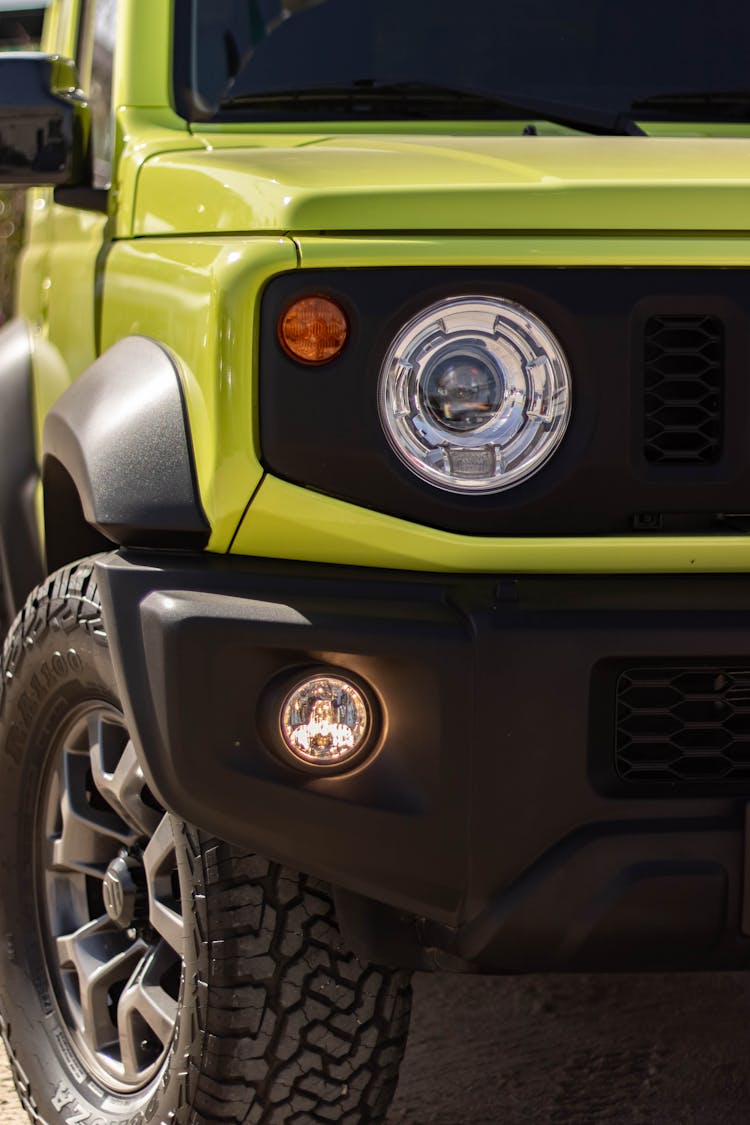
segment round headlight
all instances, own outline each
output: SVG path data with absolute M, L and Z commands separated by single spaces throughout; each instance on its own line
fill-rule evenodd
M 444 300 L 422 311 L 401 329 L 389 350 L 380 373 L 379 406 L 381 421 L 392 448 L 414 473 L 440 488 L 458 492 L 495 492 L 516 485 L 538 471 L 560 444 L 570 417 L 571 387 L 567 362 L 557 339 L 541 320 L 520 305 L 498 298 L 475 296 Z

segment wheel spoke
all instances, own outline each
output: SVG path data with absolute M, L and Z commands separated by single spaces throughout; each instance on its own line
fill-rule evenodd
M 160 983 L 162 975 L 174 959 L 171 951 L 162 946 L 153 951 L 138 968 L 123 991 L 119 1000 L 117 1018 L 120 1053 L 126 1080 L 131 1080 L 143 1069 L 144 1057 L 168 1045 L 174 1031 L 178 1010 L 178 1002 L 167 993 Z
M 179 914 L 162 903 L 157 901 L 151 901 L 149 919 L 152 926 L 175 952 L 181 957 L 183 953 L 184 924 L 182 918 Z
M 149 836 L 156 829 L 162 814 L 144 803 L 142 796 L 145 782 L 132 740 L 128 739 L 126 730 L 119 724 L 100 718 L 91 734 L 91 753 L 92 773 L 97 789 L 127 825 L 143 836 Z M 110 768 L 114 757 L 116 761 L 115 769 Z
M 63 837 L 67 828 L 70 833 L 88 832 L 128 846 L 136 843 L 138 835 L 113 809 L 97 807 L 93 802 L 92 784 L 93 780 L 92 762 L 89 755 L 69 750 L 64 753 L 64 789 L 61 809 L 63 821 Z
M 165 814 L 143 853 L 143 860 L 146 873 L 149 901 L 149 922 L 177 955 L 182 956 L 183 950 L 184 924 L 174 895 L 172 876 L 176 866 L 174 837 L 170 817 Z
M 71 804 L 70 795 L 66 787 L 63 793 L 61 804 L 62 830 L 58 838 L 51 840 L 51 866 L 54 871 L 62 871 L 75 872 L 96 877 L 102 879 L 109 861 L 113 856 L 115 848 L 111 837 L 102 833 L 96 824 L 78 812 Z
M 170 817 L 152 806 L 134 747 L 121 716 L 110 702 L 94 702 L 77 710 L 59 733 L 47 777 L 39 819 L 42 886 L 56 989 L 70 1034 L 87 1067 L 112 1089 L 140 1089 L 154 1077 L 163 1061 L 176 1026 L 183 939 L 175 846 Z
M 74 968 L 77 972 L 81 972 L 81 955 L 86 956 L 86 946 L 96 946 L 101 940 L 104 934 L 111 933 L 114 927 L 106 913 L 82 926 L 74 932 L 57 937 L 55 941 L 60 965 L 64 968 Z
M 115 1032 L 109 1012 L 108 995 L 113 987 L 128 980 L 135 968 L 143 959 L 148 947 L 142 939 L 128 944 L 125 936 L 105 915 L 83 926 L 74 933 L 57 938 L 56 945 L 61 968 L 75 971 L 77 977 L 80 1011 L 80 1033 L 94 1051 L 100 1050 L 112 1042 Z

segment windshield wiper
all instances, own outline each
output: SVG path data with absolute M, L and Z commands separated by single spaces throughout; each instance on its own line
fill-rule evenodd
M 414 81 L 377 84 L 367 80 L 349 85 L 315 86 L 284 90 L 237 93 L 221 100 L 220 109 L 254 108 L 258 109 L 329 108 L 345 107 L 352 112 L 363 113 L 389 106 L 393 110 L 411 116 L 429 108 L 433 116 L 437 107 L 441 105 L 454 111 L 460 105 L 464 111 L 479 111 L 499 117 L 510 114 L 520 118 L 544 120 L 576 130 L 596 135 L 646 135 L 628 114 L 535 99 L 518 98 L 481 87 L 453 87 Z
M 712 115 L 718 110 L 727 115 L 744 120 L 750 115 L 750 90 L 697 90 L 657 94 L 633 101 L 631 110 L 644 112 L 663 110 L 679 112 L 683 115 L 696 112 L 703 116 Z

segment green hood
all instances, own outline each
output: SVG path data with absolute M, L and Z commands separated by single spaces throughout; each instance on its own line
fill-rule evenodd
M 585 231 L 747 231 L 750 227 L 750 144 L 747 140 L 693 137 L 580 137 L 340 136 L 268 137 L 241 135 L 219 139 L 222 147 L 159 155 L 145 162 L 138 179 L 134 235 L 230 233 L 378 232 L 544 230 Z

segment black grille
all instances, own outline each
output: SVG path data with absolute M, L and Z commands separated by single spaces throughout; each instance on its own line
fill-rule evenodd
M 654 316 L 647 321 L 645 329 L 645 457 L 652 463 L 712 464 L 718 460 L 722 452 L 723 425 L 722 421 L 724 362 L 723 325 L 717 318 L 709 316 Z
M 617 684 L 617 721 L 616 766 L 619 776 L 629 781 L 706 782 L 735 782 L 750 779 L 750 663 L 743 668 L 697 667 L 646 667 L 630 669 L 620 674 Z

